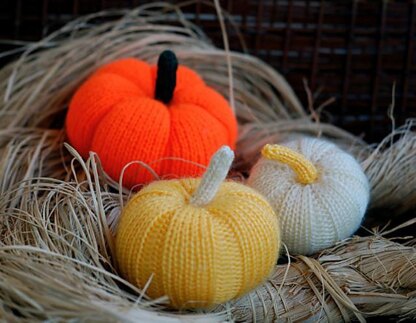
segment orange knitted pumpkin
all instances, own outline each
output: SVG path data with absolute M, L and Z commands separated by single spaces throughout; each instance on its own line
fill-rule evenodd
M 175 54 L 170 51 L 165 51 L 159 56 L 158 66 L 150 66 L 145 62 L 132 58 L 118 60 L 101 67 L 78 89 L 70 103 L 66 123 L 66 128 L 69 140 L 84 158 L 88 156 L 89 150 L 97 153 L 106 172 L 117 181 L 124 166 L 131 161 L 138 160 L 149 164 L 159 176 L 168 177 L 199 176 L 204 170 L 194 163 L 206 165 L 216 150 L 224 144 L 234 148 L 237 132 L 237 122 L 226 100 L 218 93 L 206 85 L 202 79 L 192 70 L 184 66 L 178 66 Z M 153 179 L 150 173 L 140 165 L 134 164 L 124 172 L 123 184 L 128 187 L 147 182 Z

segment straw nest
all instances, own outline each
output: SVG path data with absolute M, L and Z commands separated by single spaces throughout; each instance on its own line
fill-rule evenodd
M 221 50 L 213 46 L 200 29 L 189 21 L 177 6 L 158 3 L 127 11 L 105 11 L 76 20 L 39 42 L 25 45 L 20 58 L 0 71 L 0 216 L 0 316 L 7 321 L 79 320 L 96 321 L 152 321 L 156 322 L 199 321 L 272 321 L 278 318 L 290 321 L 309 319 L 322 321 L 361 320 L 376 315 L 416 319 L 416 241 L 411 237 L 404 237 L 400 230 L 413 225 L 416 219 L 410 215 L 416 204 L 416 136 L 412 119 L 396 130 L 380 144 L 373 146 L 332 125 L 317 122 L 317 113 L 307 114 L 283 76 L 253 56 Z M 162 49 L 173 48 L 182 63 L 198 70 L 206 81 L 230 99 L 240 122 L 240 133 L 236 171 L 242 173 L 248 170 L 264 142 L 275 142 L 303 134 L 326 137 L 354 153 L 361 162 L 371 183 L 372 195 L 367 229 L 362 229 L 363 234 L 339 243 L 333 248 L 312 257 L 291 257 L 286 253 L 274 274 L 267 282 L 241 299 L 223 305 L 208 313 L 174 313 L 163 307 L 165 299 L 149 300 L 143 290 L 139 290 L 118 276 L 113 264 L 113 237 L 120 210 L 131 194 L 105 175 L 95 154 L 85 162 L 72 147 L 64 145 L 65 135 L 62 126 L 68 101 L 77 86 L 98 66 L 113 59 L 129 55 L 153 62 Z M 220 23 L 227 21 L 227 14 L 219 12 Z M 392 220 L 396 226 L 385 226 Z

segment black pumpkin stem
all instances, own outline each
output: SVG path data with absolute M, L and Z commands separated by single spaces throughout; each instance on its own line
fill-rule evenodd
M 164 50 L 160 55 L 158 61 L 157 75 L 155 91 L 155 99 L 167 104 L 171 101 L 176 85 L 176 74 L 178 66 L 178 62 L 175 53 L 170 50 Z

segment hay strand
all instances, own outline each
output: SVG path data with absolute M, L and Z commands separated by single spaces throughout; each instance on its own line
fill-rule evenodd
M 357 320 L 363 321 L 364 317 L 379 316 L 394 316 L 416 320 L 416 249 L 412 246 L 407 246 L 379 237 L 355 237 L 339 243 L 336 247 L 327 250 L 314 259 L 302 256 L 295 258 L 295 262 L 288 267 L 284 265 L 277 266 L 274 275 L 264 284 L 248 295 L 227 305 L 232 309 L 233 316 L 244 322 L 273 322 L 278 319 L 294 321 L 303 320 L 325 322 L 333 322 Z

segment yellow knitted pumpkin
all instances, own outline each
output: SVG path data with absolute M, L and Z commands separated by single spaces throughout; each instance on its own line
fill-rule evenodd
M 146 293 L 153 299 L 167 295 L 173 308 L 202 308 L 221 303 L 240 296 L 253 288 L 267 278 L 277 261 L 280 243 L 280 235 L 276 216 L 268 202 L 258 193 L 249 187 L 231 181 L 223 182 L 233 159 L 233 152 L 227 147 L 223 147 L 213 157 L 203 179 L 185 179 L 154 182 L 143 189 L 131 199 L 122 212 L 116 239 L 116 254 L 120 272 L 129 281 L 142 289 L 150 279 L 151 281 Z

